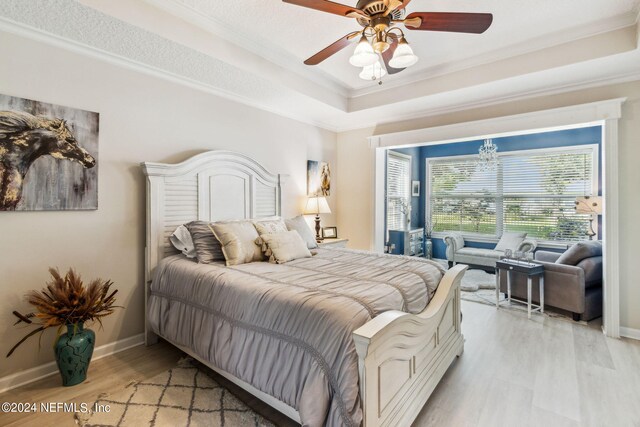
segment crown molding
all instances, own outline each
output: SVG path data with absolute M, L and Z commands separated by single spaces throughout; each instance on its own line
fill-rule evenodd
M 112 64 L 166 80 L 243 104 L 252 107 L 288 118 L 307 124 L 334 132 L 337 130 L 335 125 L 312 119 L 304 115 L 294 114 L 257 101 L 256 100 L 222 88 L 154 66 L 77 41 L 48 32 L 35 27 L 0 16 L 0 30 L 9 33 L 54 46 Z
M 430 117 L 481 108 L 489 107 L 512 102 L 522 101 L 530 99 L 595 88 L 599 87 L 636 81 L 640 81 L 640 71 L 632 72 L 600 79 L 596 79 L 564 85 L 559 85 L 539 90 L 534 90 L 519 92 L 515 94 L 499 97 L 494 97 L 486 100 L 461 103 L 450 106 L 426 109 L 408 114 L 394 115 L 393 118 L 354 126 L 338 126 L 335 131 L 339 133 L 369 128 L 374 128 L 378 126 Z

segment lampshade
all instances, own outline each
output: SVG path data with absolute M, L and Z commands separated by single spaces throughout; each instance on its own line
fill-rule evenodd
M 364 66 L 362 71 L 359 75 L 360 78 L 364 80 L 374 80 L 382 77 L 387 74 L 386 70 L 382 67 L 379 61 L 378 61 L 373 64 L 365 67 Z
M 354 54 L 350 57 L 349 62 L 353 65 L 359 67 L 364 67 L 370 65 L 374 63 L 378 60 L 378 55 L 374 51 L 371 45 L 366 37 L 362 36 L 358 44 L 355 49 Z
M 389 62 L 389 64 L 391 67 L 399 69 L 406 68 L 413 65 L 418 61 L 418 57 L 414 53 L 412 49 L 409 45 L 404 38 L 401 38 L 392 58 Z
M 327 214 L 331 213 L 331 211 L 325 197 L 310 197 L 307 202 L 304 212 L 304 214 L 312 215 L 321 214 Z
M 577 213 L 602 215 L 602 198 L 599 196 L 586 196 L 584 197 L 577 197 L 575 203 L 575 209 Z

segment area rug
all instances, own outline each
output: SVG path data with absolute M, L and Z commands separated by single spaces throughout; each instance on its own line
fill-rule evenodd
M 252 426 L 257 427 L 275 427 L 275 425 L 252 410 L 208 375 L 206 368 L 199 369 L 199 364 L 189 357 L 179 360 L 177 366 L 148 380 L 132 383 L 122 391 L 109 395 L 99 395 L 95 403 L 99 405 L 109 405 L 109 412 L 95 412 L 91 414 L 76 414 L 77 424 L 86 427 L 139 427 L 143 426 L 236 427 Z

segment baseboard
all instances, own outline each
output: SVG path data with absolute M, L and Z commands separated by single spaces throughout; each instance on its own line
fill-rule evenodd
M 620 326 L 620 336 L 637 340 L 640 340 L 640 329 L 637 329 L 625 327 Z
M 0 378 L 0 393 L 4 392 L 38 380 L 51 375 L 58 373 L 58 369 L 55 362 L 51 362 Z M 96 360 L 142 344 L 144 343 L 144 334 L 139 334 L 124 339 L 102 345 L 94 349 L 92 360 Z

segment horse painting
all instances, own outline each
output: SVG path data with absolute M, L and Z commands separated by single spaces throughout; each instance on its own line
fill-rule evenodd
M 58 160 L 66 160 L 79 163 L 84 168 L 90 169 L 96 165 L 96 160 L 87 150 L 80 146 L 65 120 L 58 118 L 51 118 L 33 115 L 23 111 L 0 111 L 0 210 L 16 210 L 23 196 L 23 185 L 27 174 L 35 161 L 42 156 L 49 156 Z
M 308 160 L 307 165 L 307 195 L 312 196 L 330 196 L 330 189 L 331 183 L 330 168 L 327 162 Z

